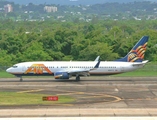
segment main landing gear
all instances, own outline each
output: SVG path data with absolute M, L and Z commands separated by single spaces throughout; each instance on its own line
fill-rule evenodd
M 78 75 L 76 75 L 76 81 L 80 81 L 80 76 Z
M 20 82 L 24 81 L 23 80 L 22 76 L 20 76 Z

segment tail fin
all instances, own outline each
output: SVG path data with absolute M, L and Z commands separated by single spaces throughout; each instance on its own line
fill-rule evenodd
M 149 36 L 143 36 L 136 44 L 128 54 L 124 57 L 120 59 L 116 60 L 116 61 L 127 62 L 142 62 L 143 61 L 146 49 L 148 40 L 149 38 Z

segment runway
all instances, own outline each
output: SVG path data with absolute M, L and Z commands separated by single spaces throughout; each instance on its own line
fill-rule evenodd
M 8 116 L 6 110 L 11 110 L 12 116 L 19 116 L 25 114 L 24 110 L 30 111 L 34 110 L 34 115 L 33 112 L 30 112 L 30 115 L 28 114 L 26 116 L 36 116 L 35 108 L 39 113 L 40 109 L 42 115 L 38 114 L 40 116 L 44 115 L 42 110 L 49 111 L 47 116 L 58 116 L 56 110 L 60 111 L 59 115 L 66 116 L 82 116 L 80 115 L 87 116 L 98 116 L 96 115 L 105 116 L 118 116 L 116 115 L 125 116 L 129 115 L 136 116 L 140 115 L 149 116 L 157 116 L 157 77 L 85 77 L 80 80 L 82 81 L 77 82 L 74 80 L 67 80 L 57 81 L 52 78 L 40 78 L 24 78 L 24 82 L 20 82 L 18 78 L 14 78 L 0 79 L 0 91 L 13 91 L 19 93 L 41 93 L 46 95 L 50 94 L 58 96 L 59 95 L 67 95 L 76 98 L 74 102 L 64 104 L 46 105 L 22 105 L 18 106 L 14 105 L 14 106 L 0 105 L 0 116 Z M 19 112 L 19 115 L 14 111 L 18 110 L 23 112 L 23 114 Z M 68 110 L 65 113 L 64 110 Z M 17 114 L 13 114 L 14 112 Z

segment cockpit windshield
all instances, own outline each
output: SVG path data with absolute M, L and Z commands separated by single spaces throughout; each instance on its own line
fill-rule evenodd
M 13 66 L 13 68 L 17 68 L 19 66 L 14 65 L 16 66 Z

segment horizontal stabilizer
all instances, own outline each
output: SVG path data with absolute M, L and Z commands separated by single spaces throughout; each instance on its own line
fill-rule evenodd
M 144 63 L 142 64 L 146 64 L 149 60 L 146 60 L 141 62 Z
M 138 62 L 133 63 L 133 66 L 137 66 L 144 65 L 148 62 L 148 60 L 144 60 L 146 61 Z

